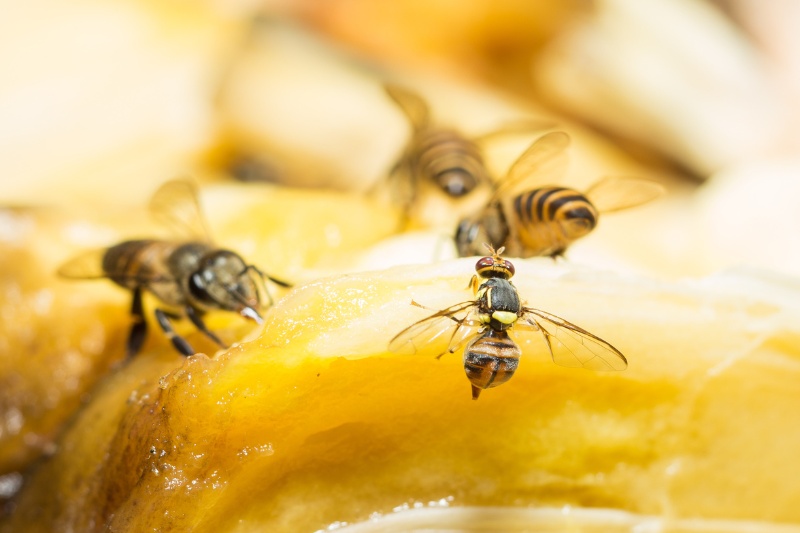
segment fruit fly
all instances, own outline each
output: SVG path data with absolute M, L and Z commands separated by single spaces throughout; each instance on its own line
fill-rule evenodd
M 518 366 L 521 350 L 510 334 L 511 329 L 521 332 L 540 332 L 555 364 L 568 367 L 580 367 L 595 370 L 625 370 L 628 361 L 616 348 L 593 334 L 559 317 L 544 311 L 526 306 L 521 302 L 517 289 L 511 282 L 515 269 L 511 262 L 502 258 L 503 247 L 496 251 L 487 245 L 491 255 L 478 260 L 470 285 L 475 295 L 474 299 L 453 305 L 415 323 L 403 330 L 390 341 L 389 350 L 398 353 L 415 353 L 435 339 L 449 333 L 448 349 L 436 356 L 457 352 L 464 345 L 464 368 L 471 385 L 473 399 L 477 399 L 482 390 L 505 383 L 512 377 Z M 423 307 L 412 300 L 412 305 Z
M 264 322 L 259 312 L 266 300 L 272 304 L 272 298 L 265 285 L 265 279 L 283 287 L 290 287 L 289 283 L 267 275 L 253 265 L 248 264 L 235 252 L 214 246 L 209 238 L 199 205 L 196 188 L 189 181 L 175 180 L 166 183 L 155 193 L 150 202 L 151 212 L 178 231 L 182 238 L 173 241 L 151 239 L 129 240 L 104 249 L 89 251 L 65 263 L 58 271 L 59 275 L 71 279 L 108 279 L 132 292 L 131 314 L 133 321 L 127 341 L 127 354 L 129 358 L 138 353 L 146 336 L 147 324 L 145 319 L 142 299 L 144 291 L 153 294 L 165 308 L 159 307 L 154 310 L 157 323 L 178 351 L 186 357 L 196 352 L 186 340 L 175 332 L 170 320 L 185 316 L 206 336 L 221 347 L 226 348 L 226 344 L 206 326 L 202 318 L 205 312 L 213 310 L 233 311 L 260 324 Z
M 597 224 L 600 213 L 608 213 L 640 205 L 655 199 L 665 191 L 657 182 L 637 178 L 611 177 L 601 179 L 584 192 L 551 184 L 562 177 L 567 165 L 566 149 L 571 141 L 565 132 L 551 132 L 538 139 L 513 163 L 505 178 L 499 182 L 488 202 L 476 216 L 465 218 L 458 225 L 455 237 L 456 247 L 460 256 L 478 255 L 481 251 L 478 243 L 488 242 L 495 246 L 504 245 L 511 255 L 517 257 L 548 256 L 562 256 L 571 243 L 591 232 Z

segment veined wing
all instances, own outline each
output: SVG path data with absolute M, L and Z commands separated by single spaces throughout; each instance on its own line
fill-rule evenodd
M 386 83 L 383 88 L 387 94 L 401 109 L 408 118 L 414 131 L 419 131 L 428 127 L 430 120 L 430 114 L 428 105 L 419 95 L 409 90 L 390 83 Z
M 146 275 L 139 273 L 129 273 L 121 270 L 117 272 L 106 272 L 103 268 L 103 260 L 108 248 L 101 248 L 86 251 L 74 257 L 61 265 L 57 271 L 58 276 L 68 279 L 81 280 L 113 278 L 120 281 L 132 280 L 144 284 L 163 283 L 175 281 L 173 277 L 161 274 Z
M 627 177 L 606 177 L 592 185 L 585 194 L 596 208 L 603 213 L 617 211 L 637 206 L 654 200 L 665 193 L 665 188 L 660 184 L 654 181 L 644 179 Z
M 547 133 L 533 142 L 523 154 L 513 163 L 505 177 L 497 185 L 489 203 L 494 202 L 505 196 L 511 196 L 526 190 L 541 186 L 557 184 L 565 173 L 568 162 L 566 150 L 569 145 L 570 139 L 566 133 L 559 131 Z
M 109 277 L 102 268 L 104 258 L 107 248 L 87 250 L 61 265 L 57 271 L 58 275 L 64 278 L 71 279 L 99 279 Z
M 606 371 L 617 371 L 627 369 L 627 360 L 617 349 L 599 337 L 561 318 L 541 310 L 525 307 L 525 314 L 513 328 L 526 327 L 539 330 L 543 335 L 554 362 L 564 367 L 580 367 L 593 370 Z
M 175 231 L 177 236 L 196 241 L 210 242 L 209 234 L 199 203 L 197 189 L 191 181 L 181 179 L 168 181 L 158 189 L 151 199 L 149 206 L 151 212 L 155 218 Z
M 396 353 L 411 355 L 423 350 L 428 345 L 444 338 L 448 338 L 448 348 L 437 355 L 447 352 L 456 342 L 457 346 L 452 351 L 456 350 L 474 330 L 480 327 L 478 321 L 469 318 L 471 308 L 475 306 L 475 301 L 466 301 L 439 311 L 409 326 L 396 335 L 389 343 L 389 350 Z M 422 306 L 412 301 L 412 305 Z M 458 316 L 461 312 L 467 312 L 462 316 Z

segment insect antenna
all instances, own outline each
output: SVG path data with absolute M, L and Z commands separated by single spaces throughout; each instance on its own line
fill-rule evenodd
M 260 280 L 261 281 L 259 289 L 265 294 L 269 302 L 269 306 L 274 305 L 274 300 L 266 285 L 266 279 L 282 287 L 289 288 L 293 286 L 291 283 L 273 277 L 267 274 L 254 265 L 247 265 L 245 269 L 239 275 L 244 275 L 250 271 L 257 273 Z
M 493 258 L 499 258 L 502 253 L 504 252 L 505 248 L 505 246 L 501 246 L 499 249 L 495 250 L 493 246 L 489 243 L 483 243 L 485 248 L 489 251 Z
M 254 265 L 248 265 L 245 270 L 242 274 L 243 274 L 249 270 L 253 270 L 264 280 L 269 280 L 274 283 L 280 286 L 287 288 L 292 288 L 293 284 L 289 282 L 273 277 L 267 274 Z

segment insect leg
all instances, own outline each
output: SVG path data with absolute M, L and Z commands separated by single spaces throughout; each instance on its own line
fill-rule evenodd
M 448 317 L 457 324 L 453 332 L 448 343 L 448 350 L 437 355 L 436 359 L 440 359 L 446 352 L 453 353 L 458 349 L 458 345 L 454 346 L 453 342 L 460 329 L 463 324 L 462 321 L 452 316 Z
M 146 336 L 147 326 L 143 311 L 142 296 L 142 291 L 140 287 L 136 287 L 133 291 L 132 303 L 131 307 L 132 325 L 128 337 L 126 345 L 126 357 L 129 359 L 138 353 L 142 346 Z
M 193 355 L 196 353 L 186 340 L 184 339 L 175 332 L 166 313 L 160 309 L 155 309 L 155 315 L 160 326 L 166 335 L 171 341 L 173 345 L 182 355 L 187 356 Z
M 184 316 L 179 313 L 173 312 L 165 310 L 160 310 L 166 317 L 173 320 L 177 320 L 183 317 Z
M 226 344 L 220 340 L 218 336 L 208 329 L 199 313 L 192 306 L 187 306 L 185 309 L 186 314 L 194 325 L 203 333 L 222 348 L 229 348 Z

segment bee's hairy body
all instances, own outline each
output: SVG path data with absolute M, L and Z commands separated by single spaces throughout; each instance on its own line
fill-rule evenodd
M 428 181 L 435 184 L 450 196 L 459 197 L 471 192 L 480 182 L 488 180 L 481 152 L 477 144 L 455 131 L 446 129 L 438 130 L 431 129 L 418 134 L 419 138 L 413 145 L 407 156 L 409 168 L 414 179 Z
M 526 250 L 526 255 L 538 256 L 543 255 L 555 256 L 561 255 L 572 242 L 592 231 L 596 225 L 599 213 L 586 196 L 572 189 L 560 187 L 544 187 L 525 192 L 516 196 L 513 200 L 513 214 L 515 218 L 515 228 L 521 247 Z
M 103 269 L 112 281 L 123 287 L 130 289 L 142 288 L 152 293 L 167 306 L 182 307 L 188 304 L 185 280 L 198 269 L 201 259 L 213 249 L 205 243 L 197 242 L 179 243 L 155 240 L 129 240 L 111 247 L 107 250 L 103 258 Z

